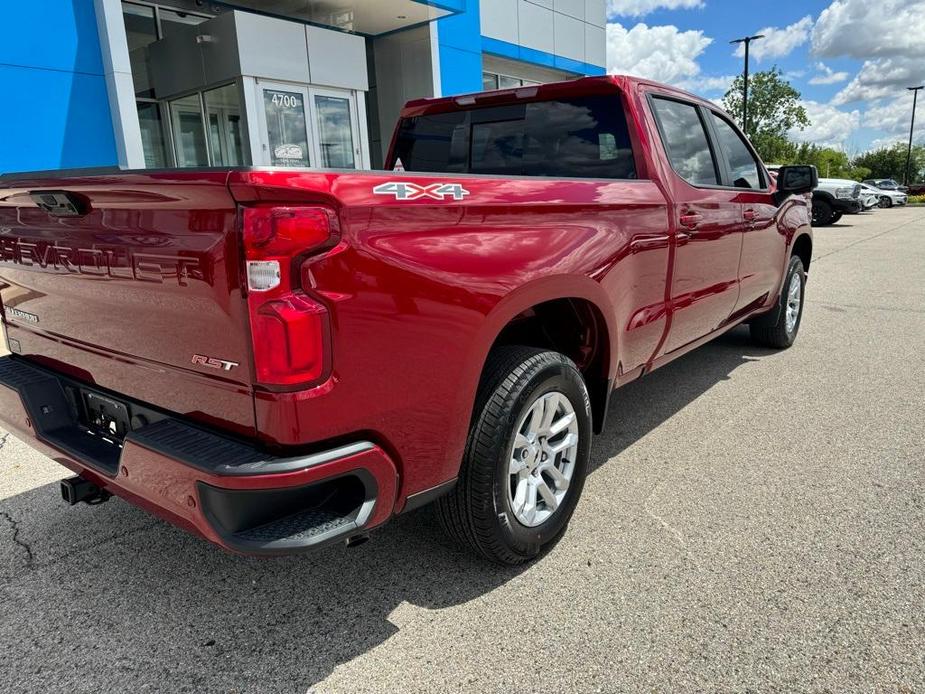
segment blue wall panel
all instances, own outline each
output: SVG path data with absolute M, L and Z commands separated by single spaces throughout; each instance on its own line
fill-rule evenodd
M 467 0 L 464 12 L 437 20 L 442 95 L 446 96 L 482 90 L 482 53 L 491 54 L 524 62 L 586 75 L 603 75 L 607 71 L 602 67 L 483 36 L 481 31 L 479 0 Z
M 589 76 L 604 75 L 607 71 L 602 67 L 518 45 L 485 36 L 481 36 L 481 42 L 484 53 L 563 70 Z
M 4 106 L 0 111 L 0 172 L 8 172 L 118 165 L 94 8 L 92 0 L 4 0 L 0 6 L 0 92 Z
M 464 12 L 437 20 L 437 29 L 439 48 L 441 90 L 443 96 L 482 91 L 482 56 L 479 0 L 467 0 Z

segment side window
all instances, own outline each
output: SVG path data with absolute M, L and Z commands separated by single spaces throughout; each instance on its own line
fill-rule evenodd
M 693 185 L 715 185 L 719 183 L 716 168 L 705 131 L 697 109 L 694 105 L 657 97 L 652 100 L 656 115 L 660 124 L 664 141 L 672 166 L 679 175 Z
M 725 119 L 710 111 L 710 117 L 714 126 L 721 151 L 727 162 L 731 175 L 733 186 L 741 188 L 761 189 L 765 187 L 758 163 L 741 137 Z

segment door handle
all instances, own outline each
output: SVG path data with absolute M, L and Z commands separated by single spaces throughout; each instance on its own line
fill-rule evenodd
M 758 215 L 756 211 L 752 209 L 746 209 L 743 214 L 745 220 L 751 222 L 755 221 L 757 219 Z
M 693 212 L 685 212 L 679 218 L 679 222 L 681 226 L 690 231 L 692 231 L 696 229 L 704 217 L 699 213 Z

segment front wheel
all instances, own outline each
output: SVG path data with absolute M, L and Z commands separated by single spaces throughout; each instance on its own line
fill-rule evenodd
M 893 203 L 891 198 L 888 196 L 881 196 L 879 203 L 879 207 L 884 209 L 892 207 Z
M 491 352 L 480 387 L 462 466 L 455 490 L 437 501 L 437 517 L 450 536 L 493 562 L 516 565 L 534 558 L 563 532 L 580 498 L 589 463 L 591 443 L 591 407 L 585 383 L 574 363 L 562 354 L 525 347 L 504 347 Z
M 800 326 L 803 311 L 806 276 L 801 259 L 797 256 L 792 256 L 780 295 L 778 309 L 749 323 L 752 340 L 759 345 L 779 349 L 789 348 L 795 340 Z
M 812 225 L 819 227 L 829 225 L 833 223 L 834 211 L 831 205 L 826 200 L 814 200 L 812 204 Z

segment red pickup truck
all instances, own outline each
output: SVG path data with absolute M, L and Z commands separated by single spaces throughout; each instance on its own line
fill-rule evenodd
M 506 564 L 529 560 L 563 531 L 580 497 L 594 432 L 603 428 L 611 392 L 745 321 L 757 343 L 784 349 L 797 337 L 812 249 L 808 194 L 817 181 L 813 167 L 783 167 L 774 181 L 732 121 L 712 103 L 663 85 L 625 77 L 606 77 L 409 103 L 397 128 L 385 171 L 245 169 L 29 174 L 0 177 L 0 294 L 10 356 L 0 359 L 0 424 L 77 474 L 61 484 L 66 501 L 97 503 L 115 494 L 228 549 L 247 554 L 286 554 L 338 540 L 356 544 L 390 517 L 433 501 L 448 532 L 487 558 Z

